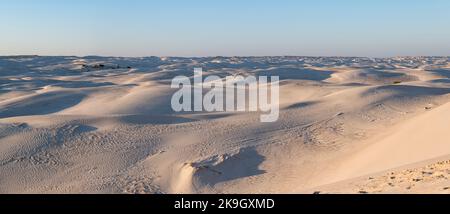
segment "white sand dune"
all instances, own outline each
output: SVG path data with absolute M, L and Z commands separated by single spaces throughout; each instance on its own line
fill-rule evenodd
M 450 175 L 446 157 L 450 157 L 449 125 L 450 111 L 450 65 L 448 57 L 418 57 L 379 59 L 355 58 L 287 57 L 245 57 L 177 58 L 53 57 L 24 56 L 20 57 L 0 57 L 0 193 L 278 193 L 347 192 L 352 193 L 407 192 L 445 192 L 448 184 L 443 179 Z M 171 110 L 170 101 L 175 90 L 170 88 L 172 78 L 179 75 L 193 77 L 194 67 L 202 67 L 207 75 L 217 75 L 223 78 L 229 75 L 280 75 L 280 119 L 273 123 L 261 123 L 259 112 L 176 113 Z
M 396 168 L 421 161 L 426 161 L 438 157 L 450 155 L 450 148 L 448 144 L 450 139 L 450 124 L 448 120 L 450 117 L 450 102 L 429 112 L 427 112 L 388 130 L 380 136 L 370 140 L 372 141 L 367 147 L 348 157 L 348 162 L 343 162 L 344 171 L 350 170 L 349 174 L 354 175 L 357 173 L 361 175 L 382 171 L 388 168 Z

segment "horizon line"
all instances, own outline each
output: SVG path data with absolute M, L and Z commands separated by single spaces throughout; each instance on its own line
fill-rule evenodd
M 131 56 L 105 55 L 58 55 L 60 54 L 52 55 L 26 54 L 12 54 L 10 55 L 0 55 L 0 57 L 77 57 L 81 58 L 88 57 L 116 58 L 148 58 L 152 57 L 161 58 L 187 58 L 185 59 L 192 58 L 216 58 L 220 57 L 225 58 L 249 58 L 254 57 L 252 58 L 261 57 L 305 57 L 314 58 L 312 57 L 321 58 L 362 58 L 383 59 L 387 58 L 408 57 L 450 57 L 450 55 L 398 55 L 394 56 L 374 57 L 369 56 L 335 55 L 214 55 L 192 56 L 170 55 L 166 56 L 160 55 L 162 56 L 155 55 L 135 56 Z

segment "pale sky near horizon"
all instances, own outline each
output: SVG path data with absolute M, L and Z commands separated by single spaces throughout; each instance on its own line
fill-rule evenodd
M 450 1 L 446 0 L 274 0 L 224 0 L 220 1 L 202 0 L 64 0 L 0 0 L 0 55 L 34 54 L 45 55 L 80 55 L 135 56 L 241 56 L 257 55 L 360 56 L 374 56 L 379 57 L 405 55 L 450 55 Z

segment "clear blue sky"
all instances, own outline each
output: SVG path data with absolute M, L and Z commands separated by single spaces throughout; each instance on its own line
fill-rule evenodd
M 445 0 L 259 0 L 72 0 L 0 0 L 0 55 L 23 54 L 64 55 L 177 56 L 253 55 L 323 55 L 366 56 L 425 55 L 450 55 L 450 1 Z

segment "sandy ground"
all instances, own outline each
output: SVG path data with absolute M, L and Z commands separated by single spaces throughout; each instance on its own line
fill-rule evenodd
M 339 182 L 318 187 L 305 191 L 302 193 L 325 194 L 377 194 L 381 193 L 386 194 L 396 194 L 401 193 L 416 194 L 429 193 L 450 194 L 450 157 L 446 156 L 436 160 L 432 160 L 389 170 L 381 173 L 377 173 Z
M 412 57 L 380 59 L 354 58 L 287 57 L 195 58 L 157 58 L 51 57 L 22 56 L 18 57 L 0 57 L 0 193 L 449 193 L 450 161 L 450 63 L 447 57 Z M 280 119 L 274 123 L 260 123 L 260 113 L 243 112 L 235 113 L 174 113 L 170 106 L 171 96 L 176 90 L 169 88 L 172 78 L 179 75 L 192 77 L 195 67 L 202 67 L 207 75 L 280 75 Z

